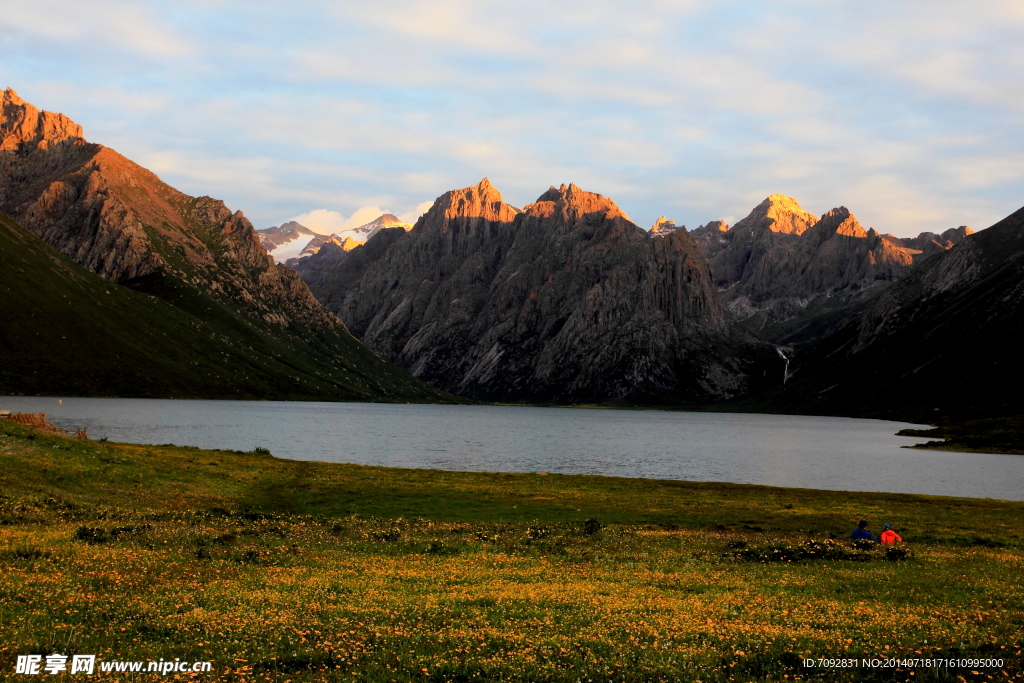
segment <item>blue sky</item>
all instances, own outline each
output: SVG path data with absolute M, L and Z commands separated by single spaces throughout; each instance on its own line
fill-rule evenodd
M 89 139 L 115 148 L 190 195 L 210 194 L 243 211 L 259 229 L 314 211 L 323 228 L 373 218 L 379 209 L 414 218 L 425 201 L 488 176 L 514 206 L 529 204 L 550 185 L 570 182 L 611 197 L 643 228 L 663 214 L 691 228 L 717 218 L 735 222 L 770 193 L 789 194 L 816 215 L 844 204 L 867 226 L 902 236 L 967 224 L 980 230 L 1024 204 L 1024 3 L 1016 2 L 609 2 L 402 0 L 389 2 L 119 1 L 0 0 L 0 87 L 12 87 L 40 108 L 66 113 L 83 126 Z

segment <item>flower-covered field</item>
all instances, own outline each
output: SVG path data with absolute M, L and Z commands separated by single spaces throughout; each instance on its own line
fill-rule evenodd
M 575 476 L 454 473 L 283 461 L 264 454 L 76 441 L 0 421 L 0 677 L 26 681 L 46 677 L 15 673 L 18 655 L 95 654 L 98 661 L 157 660 L 212 661 L 212 673 L 96 673 L 97 680 L 338 681 L 535 681 L 1022 680 L 1024 603 L 1024 504 L 1006 502 Z M 889 521 L 907 541 L 897 554 L 843 541 L 861 517 L 877 532 Z

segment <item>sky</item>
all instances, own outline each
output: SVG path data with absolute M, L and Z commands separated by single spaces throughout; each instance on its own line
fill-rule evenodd
M 662 214 L 692 229 L 711 220 L 738 221 L 770 193 L 790 194 L 815 215 L 845 205 L 867 226 L 904 237 L 966 224 L 981 230 L 1024 204 L 1024 3 L 977 0 L 971 3 L 848 1 L 583 1 L 391 0 L 379 3 L 233 1 L 0 0 L 0 88 L 10 87 L 39 108 L 65 113 L 84 127 L 87 139 L 114 148 L 186 193 L 220 198 L 262 228 L 300 217 L 327 231 L 352 227 L 386 211 L 414 220 L 437 195 L 490 178 L 507 202 L 522 208 L 550 186 L 570 182 L 612 198 L 636 223 L 647 229 Z

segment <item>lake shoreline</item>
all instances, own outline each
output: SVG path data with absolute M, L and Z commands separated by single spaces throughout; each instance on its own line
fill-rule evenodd
M 573 407 L 491 406 L 449 406 L 410 404 L 102 399 L 0 398 L 0 408 L 46 414 L 51 421 L 69 431 L 86 428 L 90 437 L 128 443 L 165 444 L 244 450 L 260 447 L 287 459 L 454 471 L 575 473 L 655 479 L 721 482 L 828 490 L 884 491 L 1016 500 L 1024 489 L 1024 469 L 998 455 L 959 455 L 899 447 L 929 438 L 894 436 L 900 428 L 919 430 L 926 426 L 872 419 L 729 412 L 662 410 L 608 410 Z

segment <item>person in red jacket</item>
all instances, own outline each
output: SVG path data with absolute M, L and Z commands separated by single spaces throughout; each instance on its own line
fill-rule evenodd
M 893 530 L 891 524 L 884 524 L 884 530 L 880 536 L 880 540 L 881 544 L 887 544 L 902 543 L 903 539 Z

